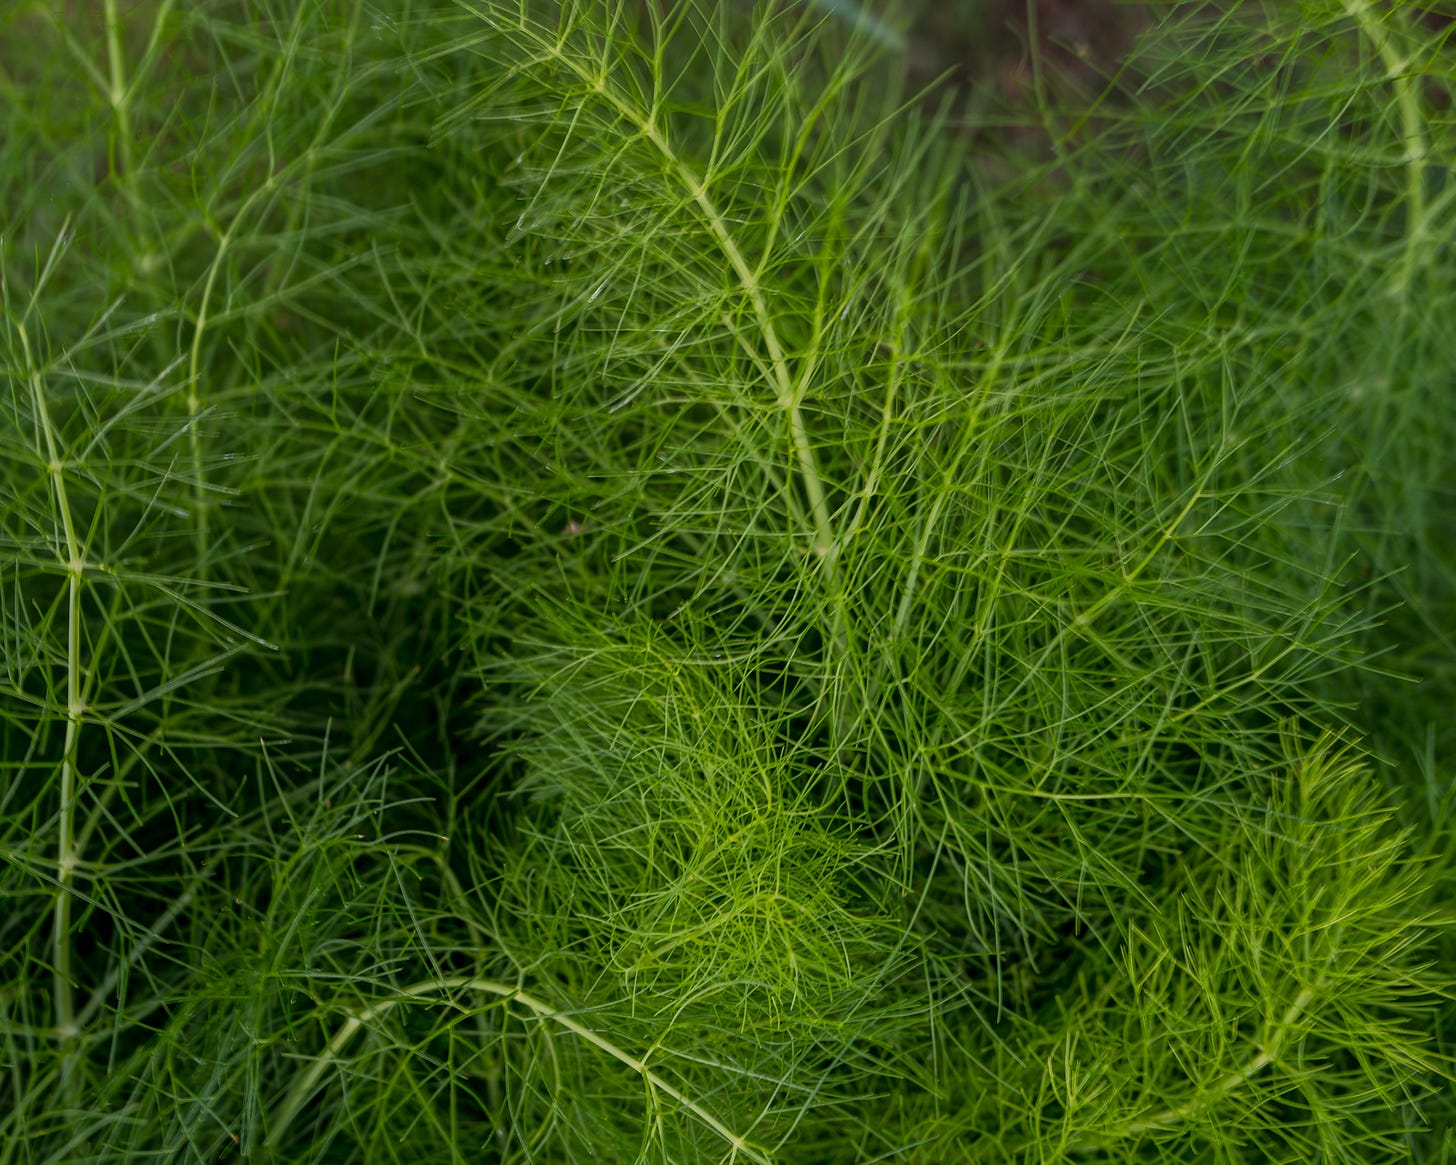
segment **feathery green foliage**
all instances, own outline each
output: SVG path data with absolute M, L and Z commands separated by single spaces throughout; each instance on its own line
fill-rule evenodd
M 0 13 L 0 250 L 4 393 L 0 430 L 0 895 L 0 1161 L 1296 1162 L 1444 1161 L 1452 1151 L 1452 764 L 1456 251 L 1452 42 L 1439 19 L 1369 0 L 1169 7 L 1104 93 L 1079 93 L 1038 69 L 1032 105 L 971 114 L 903 88 L 906 21 L 846 5 L 355 0 L 103 0 L 95 12 L 28 0 Z

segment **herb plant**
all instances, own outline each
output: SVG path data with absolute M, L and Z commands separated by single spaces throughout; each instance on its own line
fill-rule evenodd
M 1450 22 L 1372 0 L 1170 6 L 1102 92 L 1084 92 L 1036 66 L 1030 104 L 905 91 L 906 19 L 845 4 L 176 0 L 20 1 L 0 13 L 0 451 L 0 894 L 0 1161 L 1202 1162 L 1447 1160 L 1451 1152 L 1452 767 L 1456 242 Z

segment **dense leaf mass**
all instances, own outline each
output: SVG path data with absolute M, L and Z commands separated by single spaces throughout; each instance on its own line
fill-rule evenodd
M 0 13 L 0 765 L 0 1163 L 261 1160 L 296 1162 L 1440 1162 L 1452 1155 L 1453 781 L 1456 375 L 1456 51 L 1441 20 L 1377 0 L 1169 6 L 1099 92 L 1030 61 L 1026 94 L 906 92 L 905 19 L 840 2 L 358 0 L 19 0 Z

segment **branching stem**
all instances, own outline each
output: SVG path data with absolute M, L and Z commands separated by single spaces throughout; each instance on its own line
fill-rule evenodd
M 643 110 L 616 91 L 603 75 L 592 73 L 580 60 L 565 51 L 564 43 L 537 37 L 543 51 L 558 64 L 569 71 L 647 140 L 669 165 L 694 202 L 747 297 L 766 349 L 777 403 L 786 420 L 814 526 L 813 545 L 833 585 L 837 550 L 826 492 L 803 414 L 806 379 L 793 376 L 759 277 L 729 229 L 726 218 L 713 199 L 705 181 L 695 168 L 674 149 L 651 112 Z M 488 16 L 473 7 L 469 9 L 486 21 Z
M 1243 1065 L 1229 1073 L 1211 1088 L 1183 1102 L 1145 1118 L 1125 1123 L 1105 1132 L 1096 1142 L 1086 1144 L 1080 1147 L 1089 1150 L 1106 1147 L 1109 1142 L 1161 1130 L 1171 1129 L 1205 1113 L 1216 1104 L 1248 1083 L 1252 1078 L 1279 1059 L 1289 1039 L 1290 1031 L 1315 999 L 1321 983 L 1301 990 L 1282 1015 L 1274 1029 L 1261 1044 L 1259 1051 Z
M 338 1058 L 357 1031 L 384 1016 L 399 1003 L 455 990 L 467 990 L 493 995 L 526 1007 L 538 1018 L 550 1020 L 588 1042 L 640 1075 L 654 1091 L 672 1098 L 732 1147 L 735 1155 L 759 1165 L 771 1165 L 768 1157 L 726 1126 L 710 1112 L 650 1068 L 644 1062 L 572 1018 L 522 990 L 494 980 L 471 976 L 459 976 L 423 981 L 404 988 L 398 996 L 351 1012 L 329 1043 L 324 1054 L 300 1076 L 276 1112 L 266 1142 L 276 1145 L 317 1085 L 321 1077 Z
M 127 91 L 117 0 L 104 0 L 104 18 L 106 34 L 108 62 L 108 78 L 107 99 L 116 119 L 115 137 L 120 158 L 120 171 L 129 194 L 133 193 L 130 185 L 134 170 L 132 147 L 132 130 Z
M 60 774 L 57 831 L 56 890 L 53 912 L 54 1014 L 57 1036 L 61 1046 L 62 1088 L 69 1088 L 74 1068 L 78 1030 L 75 1012 L 71 940 L 73 887 L 78 858 L 75 841 L 75 814 L 77 790 L 76 759 L 83 716 L 81 646 L 81 591 L 85 563 L 67 492 L 64 459 L 47 406 L 43 376 L 34 358 L 25 324 L 16 324 L 35 408 L 36 421 L 44 441 L 47 468 L 60 521 L 64 544 L 60 556 L 67 577 L 66 728 Z

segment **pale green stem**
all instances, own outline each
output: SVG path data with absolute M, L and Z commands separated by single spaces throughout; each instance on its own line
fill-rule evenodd
M 1379 57 L 1395 95 L 1400 116 L 1407 171 L 1407 196 L 1408 204 L 1406 242 L 1400 271 L 1393 288 L 1399 294 L 1407 290 L 1426 235 L 1425 165 L 1429 156 L 1429 146 L 1420 109 L 1419 78 L 1407 72 L 1412 61 L 1398 52 L 1389 29 L 1370 0 L 1343 0 L 1345 9 L 1357 23 Z
M 750 301 L 770 359 L 778 405 L 787 420 L 815 530 L 814 548 L 832 574 L 836 548 L 824 487 L 803 415 L 802 406 L 806 386 L 802 381 L 796 384 L 791 374 L 758 278 L 741 252 L 698 175 L 685 162 L 679 161 L 653 122 L 648 121 L 642 128 L 645 136 L 667 157 L 674 160 L 681 179 L 698 205 Z
M 199 424 L 201 409 L 199 390 L 202 339 L 207 326 L 211 297 L 232 238 L 230 228 L 219 236 L 218 248 L 206 280 L 195 326 L 189 357 L 186 400 L 189 449 L 192 464 L 194 500 L 196 511 L 196 538 L 200 563 L 206 558 L 209 526 L 208 509 L 210 502 L 206 495 Z
M 79 1031 L 75 1014 L 71 940 L 73 889 L 78 857 L 75 844 L 76 770 L 77 748 L 83 717 L 81 646 L 81 589 L 85 563 L 69 503 L 65 475 L 65 466 L 48 409 L 42 375 L 34 359 L 24 323 L 17 325 L 35 407 L 36 420 L 44 440 L 47 465 L 65 542 L 62 559 L 67 578 L 66 731 L 61 762 L 57 829 L 56 892 L 53 913 L 53 950 L 55 1029 L 61 1046 L 62 1088 L 69 1088 Z
M 200 390 L 202 363 L 202 343 L 209 321 L 210 308 L 218 277 L 240 224 L 246 221 L 255 205 L 274 194 L 283 173 L 300 164 L 307 174 L 313 170 L 317 145 L 332 122 L 338 107 L 336 102 L 330 106 L 312 142 L 299 156 L 277 169 L 271 139 L 268 144 L 270 169 L 268 178 L 256 187 L 244 201 L 227 227 L 218 234 L 218 245 L 205 282 L 189 352 L 186 406 L 188 414 L 188 444 L 192 462 L 194 498 L 197 511 L 196 538 L 200 562 L 208 555 L 209 503 L 202 456 L 202 441 L 198 425 L 202 412 Z M 300 5 L 295 14 L 295 32 L 307 9 Z M 269 87 L 280 85 L 283 72 L 281 66 Z M 170 7 L 172 0 L 168 0 L 164 10 Z
M 443 979 L 424 981 L 404 988 L 398 996 L 350 1013 L 328 1044 L 324 1054 L 301 1075 L 276 1111 L 265 1142 L 271 1146 L 279 1141 L 324 1074 L 336 1062 L 355 1033 L 391 1011 L 398 1003 L 455 990 L 467 990 L 493 995 L 524 1006 L 540 1018 L 550 1020 L 588 1042 L 640 1075 L 653 1090 L 675 1100 L 733 1148 L 735 1159 L 740 1156 L 759 1165 L 771 1165 L 769 1159 L 686 1094 L 647 1067 L 645 1063 L 572 1018 L 519 989 L 493 980 L 470 976 L 456 976 Z
M 770 358 L 778 404 L 787 420 L 815 530 L 815 550 L 832 570 L 836 547 L 824 489 L 802 410 L 805 384 L 794 382 L 758 278 L 734 240 L 702 181 L 693 169 L 678 158 L 654 123 L 649 121 L 641 126 L 644 134 L 665 157 L 673 160 L 681 180 L 697 204 L 748 297 Z M 616 107 L 625 114 L 626 107 L 619 103 Z
M 107 98 L 116 119 L 116 135 L 119 145 L 121 179 L 129 197 L 135 202 L 136 195 L 133 183 L 134 163 L 132 148 L 132 130 L 121 39 L 121 25 L 117 0 L 104 0 L 104 16 L 109 70 L 108 77 Z

